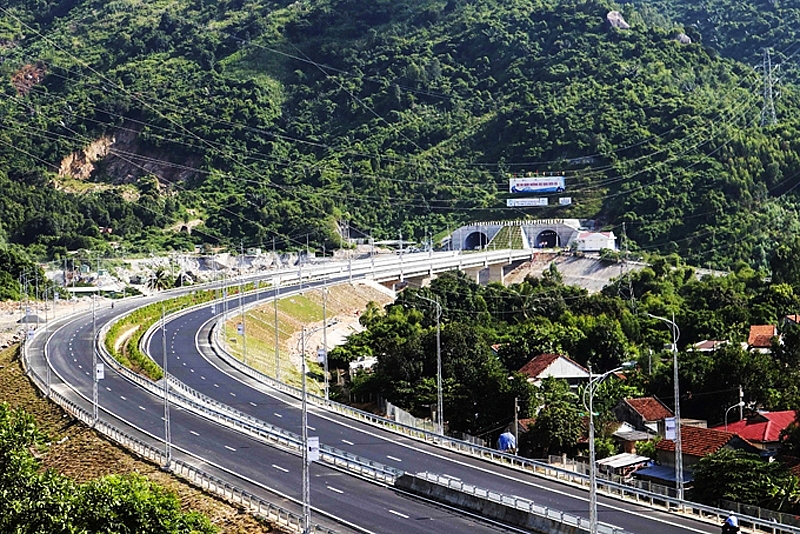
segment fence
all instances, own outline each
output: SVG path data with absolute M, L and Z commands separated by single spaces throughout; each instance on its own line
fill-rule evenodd
M 158 465 L 164 466 L 170 471 L 198 487 L 235 504 L 245 507 L 253 513 L 261 516 L 274 524 L 301 534 L 304 528 L 304 517 L 267 501 L 182 461 L 173 459 L 167 466 L 167 457 L 164 452 L 134 437 L 104 421 L 94 421 L 93 415 L 54 389 L 50 388 L 50 399 L 64 409 L 70 415 L 141 457 Z M 31 364 L 28 352 L 29 340 L 23 342 L 21 351 L 23 367 L 27 375 L 42 392 L 48 391 L 48 384 L 35 370 Z M 312 531 L 316 534 L 337 534 L 337 531 L 317 525 L 312 525 Z M 283 500 L 286 496 L 278 495 Z

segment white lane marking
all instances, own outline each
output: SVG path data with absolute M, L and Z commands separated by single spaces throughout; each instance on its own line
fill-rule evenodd
M 284 417 L 282 415 L 278 413 L 274 413 L 275 416 L 279 418 L 280 418 Z
M 394 510 L 389 509 L 388 511 L 393 514 L 401 517 L 407 519 L 409 518 L 409 516 L 400 512 L 398 512 Z
M 176 356 L 176 359 L 179 360 L 180 360 L 180 356 Z
M 341 441 L 346 444 L 352 446 L 355 444 L 353 442 L 348 440 L 342 439 Z
M 331 491 L 335 492 L 339 494 L 343 494 L 345 492 L 343 491 L 338 489 L 330 486 L 326 486 L 327 489 Z
M 89 376 L 89 372 L 87 371 L 84 373 L 88 376 Z
M 219 388 L 219 385 L 215 383 L 214 386 L 214 387 Z
M 282 467 L 275 464 L 272 464 L 272 467 L 278 470 L 283 472 L 287 473 L 290 471 L 287 469 Z
M 120 398 L 124 401 L 127 401 L 126 397 L 121 395 L 120 394 Z
M 190 372 L 193 373 L 196 371 L 194 369 L 190 369 Z
M 231 451 L 236 452 L 236 449 L 232 447 L 225 445 L 225 448 Z
M 307 424 L 307 428 L 310 430 L 315 431 L 316 429 L 315 427 L 308 425 Z
M 234 392 L 230 392 L 229 394 L 234 397 L 236 397 L 236 394 Z
M 111 388 L 110 387 L 106 387 L 107 391 L 111 391 Z
M 181 363 L 183 364 L 181 365 L 186 366 L 186 363 L 184 362 Z
M 251 401 L 250 404 L 251 405 L 254 407 L 257 407 L 257 404 Z
M 78 367 L 80 369 L 84 368 L 82 366 L 82 365 L 79 364 Z
M 200 436 L 198 435 L 200 434 L 192 430 L 190 430 L 190 433 L 196 436 Z
M 205 377 L 201 375 L 201 380 L 206 380 L 206 378 Z
M 402 462 L 402 459 L 395 457 L 396 456 L 387 455 L 387 458 L 391 460 L 397 461 L 398 462 Z
M 144 411 L 146 411 L 146 408 L 140 405 L 139 407 L 138 405 L 139 409 L 140 409 Z

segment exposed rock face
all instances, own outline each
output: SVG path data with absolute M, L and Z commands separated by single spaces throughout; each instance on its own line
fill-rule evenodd
M 86 147 L 80 151 L 71 154 L 63 159 L 58 173 L 60 177 L 69 176 L 78 179 L 85 180 L 89 178 L 94 170 L 94 163 L 103 158 L 109 153 L 111 148 L 115 141 L 113 137 L 104 136 Z
M 610 25 L 615 28 L 622 29 L 628 29 L 631 27 L 625 20 L 621 13 L 617 11 L 612 11 L 607 14 L 607 19 Z
M 683 33 L 679 33 L 676 37 L 675 40 L 679 42 L 680 44 L 687 45 L 692 43 L 692 42 L 691 38 L 687 35 Z

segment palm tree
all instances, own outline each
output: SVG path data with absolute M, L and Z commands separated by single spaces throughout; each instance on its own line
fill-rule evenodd
M 160 266 L 153 272 L 147 282 L 147 286 L 150 290 L 157 291 L 163 290 L 172 287 L 173 283 L 170 272 L 164 267 Z

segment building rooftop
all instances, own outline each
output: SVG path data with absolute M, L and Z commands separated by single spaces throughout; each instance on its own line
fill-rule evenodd
M 727 431 L 751 442 L 757 442 L 762 443 L 779 441 L 781 431 L 797 420 L 798 412 L 794 410 L 786 410 L 788 411 L 770 412 L 763 412 L 736 422 L 728 424 Z M 725 430 L 725 426 L 721 425 L 713 428 L 715 430 Z
M 562 359 L 575 367 L 576 373 L 581 375 L 586 374 L 588 377 L 588 371 L 582 366 L 564 355 L 549 353 L 545 353 L 537 356 L 532 359 L 519 369 L 519 372 L 526 375 L 532 379 L 537 379 L 557 360 Z
M 736 435 L 730 432 L 726 432 L 712 429 L 688 426 L 681 425 L 682 450 L 684 455 L 702 457 L 715 452 L 727 445 Z M 675 443 L 671 440 L 663 439 L 656 444 L 656 449 L 670 452 L 675 452 Z
M 750 332 L 748 338 L 748 345 L 752 348 L 771 348 L 771 339 L 777 335 L 777 328 L 773 325 L 752 325 L 750 328 Z
M 634 410 L 642 416 L 645 421 L 657 421 L 673 416 L 672 412 L 660 401 L 654 397 L 647 397 L 631 399 L 625 399 L 625 402 Z

